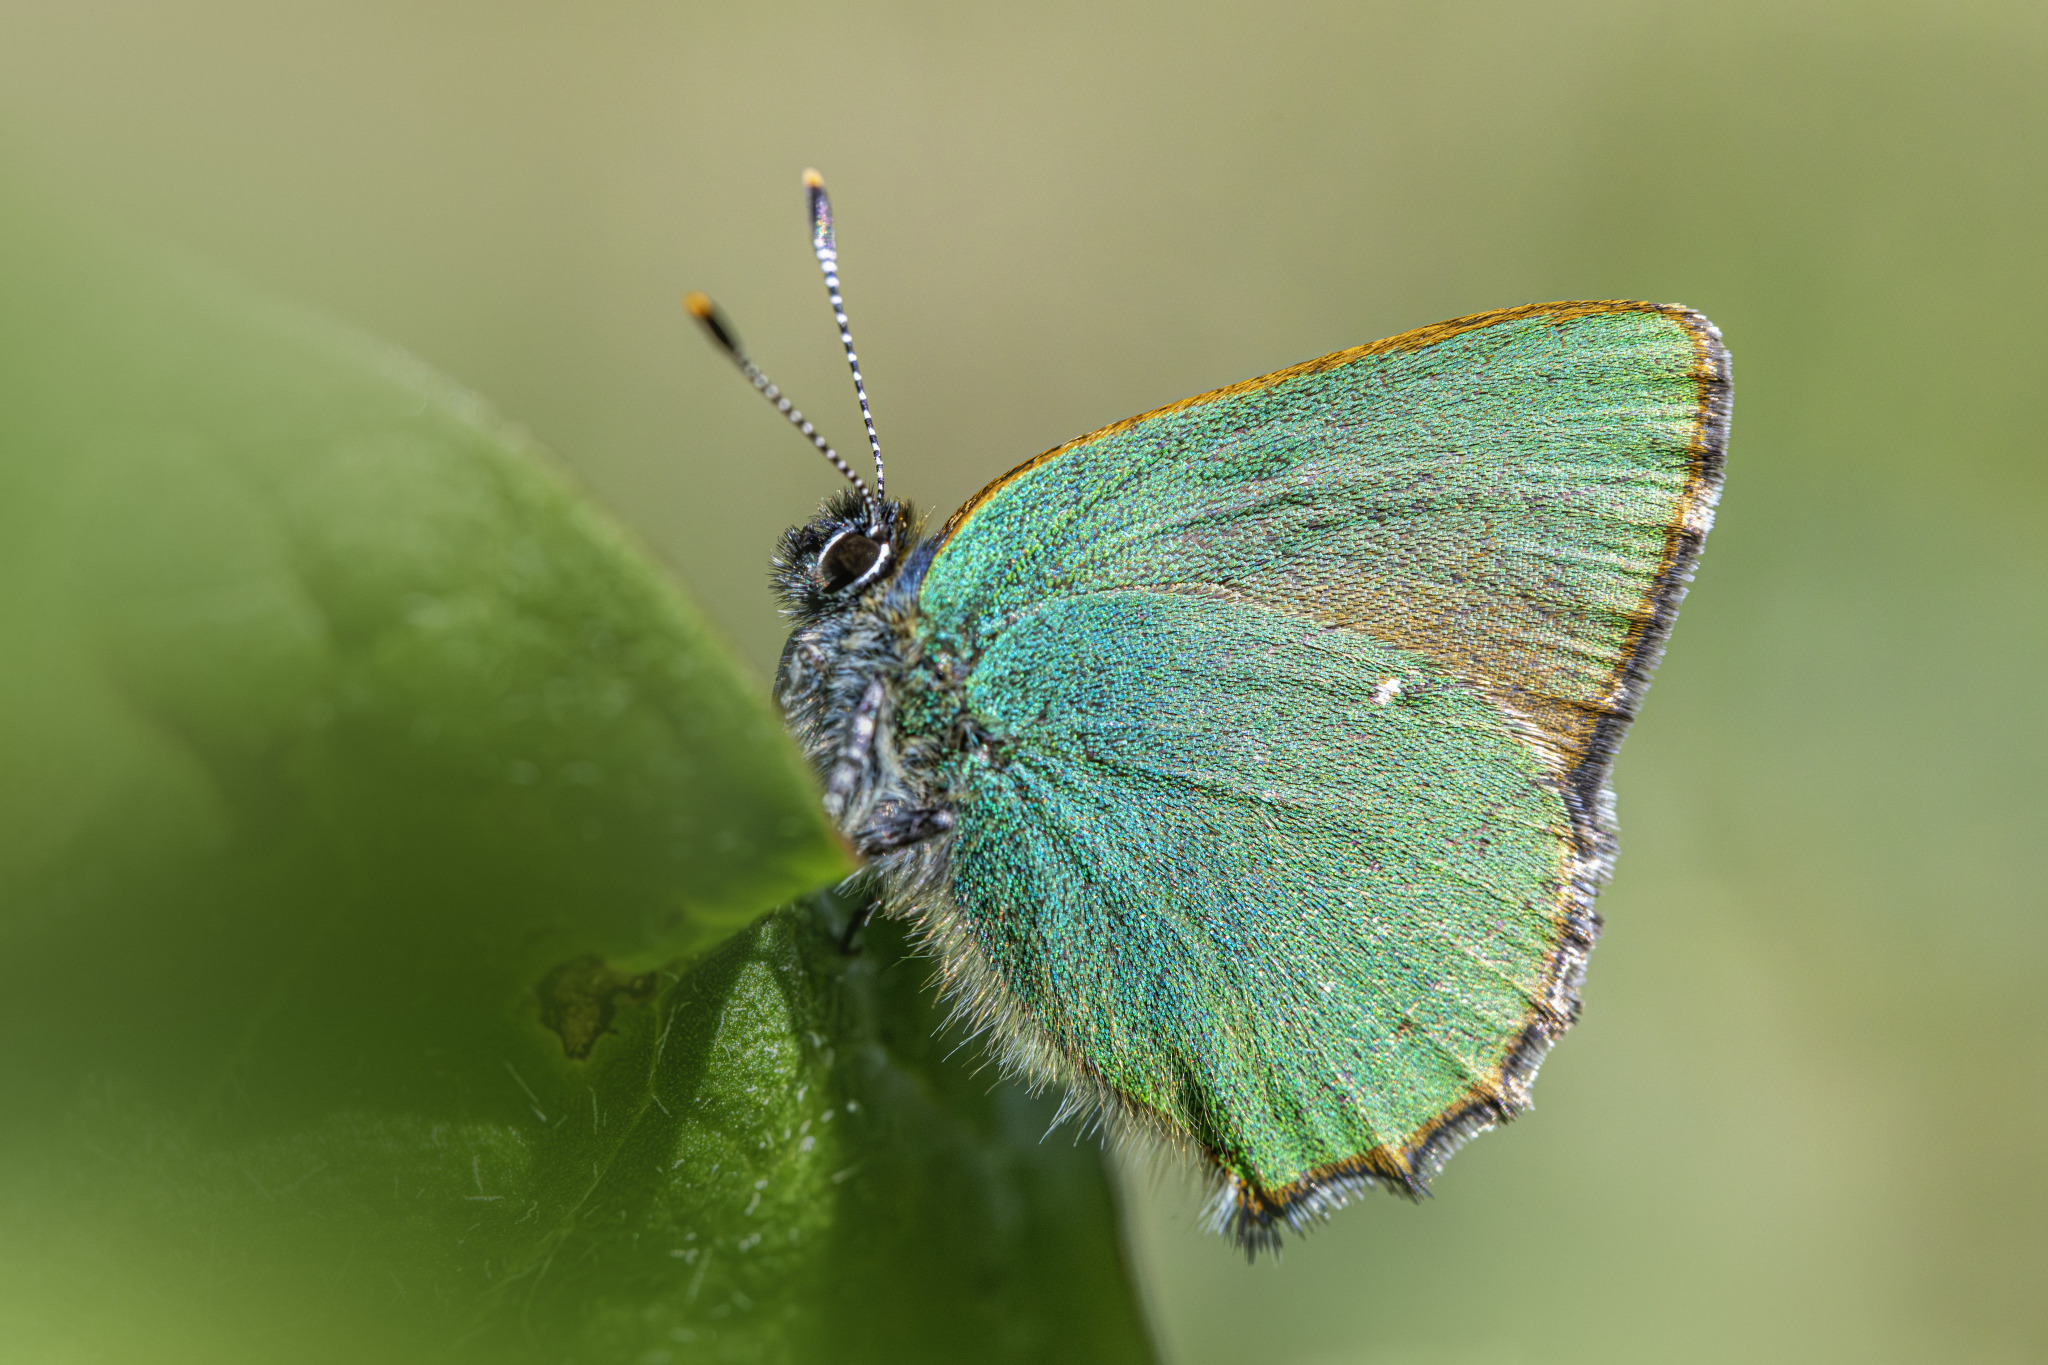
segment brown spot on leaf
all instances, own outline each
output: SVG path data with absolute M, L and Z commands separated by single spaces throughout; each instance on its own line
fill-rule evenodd
M 658 990 L 660 971 L 630 974 L 617 971 L 596 954 L 586 954 L 563 963 L 550 970 L 537 987 L 540 1022 L 561 1038 L 565 1056 L 578 1060 L 586 1058 L 599 1037 L 609 1031 L 620 998 L 643 1002 L 652 999 Z

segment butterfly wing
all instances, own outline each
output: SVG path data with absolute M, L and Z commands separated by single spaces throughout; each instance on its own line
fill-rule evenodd
M 1545 1048 L 1570 1022 L 1613 844 L 1607 768 L 1640 698 L 1713 513 L 1728 418 L 1728 357 L 1706 319 L 1676 306 L 1602 302 L 1541 305 L 1462 319 L 1327 357 L 1112 426 L 1051 451 L 992 484 L 951 518 L 917 593 L 928 650 L 986 740 L 952 774 L 958 836 L 925 913 L 973 1004 L 1025 1065 L 1206 1152 L 1230 1178 L 1222 1217 L 1252 1246 L 1374 1181 L 1418 1191 L 1462 1138 L 1520 1109 Z

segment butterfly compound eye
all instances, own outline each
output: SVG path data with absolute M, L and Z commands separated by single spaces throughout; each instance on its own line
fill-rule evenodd
M 861 584 L 872 577 L 883 561 L 886 551 L 884 543 L 849 530 L 830 541 L 820 556 L 817 569 L 818 582 L 827 592 L 838 592 Z

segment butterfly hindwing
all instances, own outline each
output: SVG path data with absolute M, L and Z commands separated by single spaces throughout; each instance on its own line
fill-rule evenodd
M 926 649 L 964 683 L 964 704 L 989 744 L 953 777 L 957 836 L 926 920 L 962 965 L 967 993 L 1027 1064 L 1207 1152 L 1230 1178 L 1236 1231 L 1254 1243 L 1371 1178 L 1417 1190 L 1462 1136 L 1520 1108 L 1543 1049 L 1569 1022 L 1612 844 L 1604 781 L 1710 519 L 1726 427 L 1727 357 L 1706 321 L 1675 306 L 1597 302 L 1536 306 L 1439 325 L 1252 381 L 1082 437 L 1000 479 L 955 515 L 917 591 Z

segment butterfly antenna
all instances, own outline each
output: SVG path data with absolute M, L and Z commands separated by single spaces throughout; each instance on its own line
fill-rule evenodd
M 884 476 L 883 459 L 847 317 L 844 307 L 837 270 L 836 240 L 830 203 L 822 177 L 815 169 L 807 169 L 801 178 L 808 192 L 814 252 L 824 275 L 830 301 L 844 347 L 873 455 L 878 505 L 884 494 Z
M 745 353 L 727 318 L 707 296 L 698 291 L 685 296 L 684 306 L 703 327 L 708 336 L 738 367 L 758 391 L 858 489 L 864 501 L 869 500 L 868 490 L 863 480 L 818 433 L 813 425 Z

